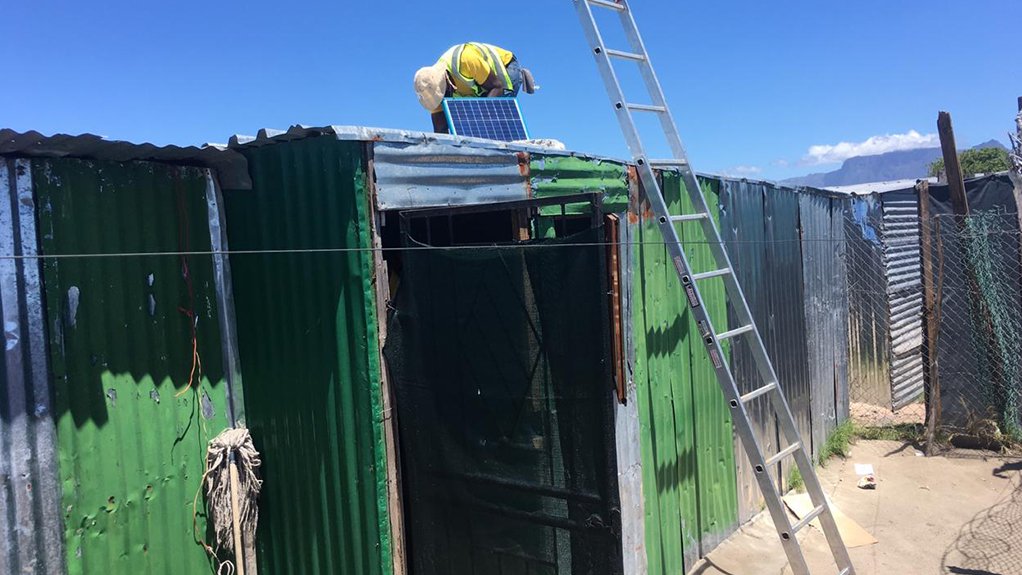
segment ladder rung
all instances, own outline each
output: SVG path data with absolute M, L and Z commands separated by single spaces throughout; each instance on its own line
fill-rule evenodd
M 667 111 L 666 107 L 662 106 L 642 104 L 628 103 L 627 102 L 626 107 L 634 111 L 651 112 L 662 113 Z
M 743 403 L 747 403 L 754 399 L 772 391 L 777 388 L 776 382 L 771 382 L 748 393 L 740 397 Z
M 610 56 L 622 59 L 636 61 L 645 61 L 647 58 L 643 54 L 627 52 L 622 51 L 608 48 L 605 51 L 608 56 Z
M 622 11 L 626 10 L 624 6 L 616 2 L 609 0 L 587 0 L 589 4 L 606 8 L 614 10 Z
M 802 519 L 792 526 L 792 532 L 797 533 L 826 510 L 826 505 L 819 505 L 803 517 Z
M 769 467 L 775 464 L 784 458 L 794 453 L 801 448 L 801 441 L 796 441 L 770 458 L 766 460 L 766 467 Z
M 721 333 L 717 335 L 717 339 L 722 340 L 726 340 L 742 334 L 750 332 L 754 330 L 754 326 L 751 324 Z
M 696 273 L 691 276 L 693 280 L 702 280 L 727 275 L 731 273 L 731 268 L 724 268 L 706 272 L 700 273 Z
M 673 222 L 679 222 L 696 221 L 706 219 L 708 214 L 706 213 L 698 213 L 696 214 L 673 215 L 669 218 Z
M 649 164 L 654 167 L 684 167 L 689 165 L 689 161 L 682 159 L 675 159 L 650 159 Z

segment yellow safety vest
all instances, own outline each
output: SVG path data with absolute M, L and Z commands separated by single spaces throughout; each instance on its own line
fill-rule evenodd
M 514 56 L 509 52 L 489 44 L 472 42 L 454 46 L 442 55 L 439 61 L 445 65 L 454 84 L 455 90 L 454 97 L 475 97 L 484 96 L 485 90 L 481 84 L 485 82 L 491 70 L 501 81 L 505 90 L 513 90 L 512 81 L 505 66 Z M 478 78 L 473 75 L 465 75 L 463 68 L 480 69 L 483 64 L 487 72 L 485 76 Z M 465 50 L 471 46 L 474 50 Z M 503 52 L 504 58 L 500 57 Z

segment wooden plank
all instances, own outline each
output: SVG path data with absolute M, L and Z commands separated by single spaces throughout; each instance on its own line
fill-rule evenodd
M 922 265 L 923 269 L 922 280 L 924 296 L 924 331 L 926 342 L 923 352 L 924 385 L 927 415 L 926 448 L 927 455 L 934 455 L 936 451 L 935 436 L 941 413 L 941 399 L 939 381 L 939 372 L 936 367 L 937 351 L 937 338 L 939 331 L 939 316 L 936 307 L 936 292 L 934 284 L 932 241 L 932 222 L 930 210 L 929 181 L 921 180 L 915 187 L 918 194 L 920 221 Z
M 611 346 L 614 376 L 618 401 L 623 404 L 626 400 L 625 382 L 625 371 L 624 367 L 621 301 L 620 256 L 618 239 L 619 235 L 618 217 L 614 214 L 606 214 L 605 219 L 605 239 L 608 246 L 607 253 L 609 280 L 609 300 L 611 327 Z
M 391 542 L 393 566 L 393 575 L 405 575 L 407 571 L 407 562 L 405 549 L 405 533 L 397 431 L 396 412 L 387 363 L 384 357 L 383 348 L 387 338 L 387 311 L 391 296 L 391 283 L 387 264 L 383 257 L 381 229 L 383 215 L 375 210 L 376 203 L 372 200 L 375 196 L 373 160 L 371 154 L 367 160 L 367 176 L 370 200 L 369 204 L 370 216 L 373 223 L 371 233 L 373 245 L 374 283 L 378 338 L 376 351 L 379 355 L 380 361 L 384 438 L 387 470 L 388 513 L 391 527 Z
M 950 113 L 941 110 L 938 114 L 938 131 L 950 193 L 952 206 L 956 215 L 965 215 L 969 213 L 968 203 L 965 191 L 964 181 L 958 156 Z

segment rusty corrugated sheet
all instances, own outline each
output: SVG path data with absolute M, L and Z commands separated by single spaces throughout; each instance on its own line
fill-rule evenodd
M 882 220 L 883 224 L 884 264 L 887 276 L 887 295 L 889 310 L 889 324 L 891 344 L 891 406 L 896 410 L 920 399 L 923 392 L 924 377 L 923 368 L 923 304 L 922 277 L 918 199 L 914 194 L 903 191 L 883 194 Z
M 44 575 L 57 575 L 64 572 L 64 553 L 59 485 L 57 478 L 56 434 L 53 427 L 41 288 L 39 260 L 32 258 L 38 253 L 31 171 L 29 161 L 0 158 L 0 309 L 4 326 L 4 353 L 0 354 L 0 573 Z
M 382 210 L 453 206 L 529 199 L 527 164 L 523 166 L 518 154 L 512 151 L 460 146 L 434 142 L 416 144 L 379 142 L 373 144 L 376 200 L 376 208 Z
M 239 148 L 248 158 L 253 181 L 252 191 L 224 190 L 227 235 L 232 251 L 280 250 L 273 253 L 232 254 L 231 263 L 241 365 L 244 377 L 247 423 L 263 456 L 264 482 L 257 539 L 261 572 L 272 574 L 333 574 L 386 575 L 392 571 L 390 531 L 373 266 L 364 144 L 323 136 Z
M 210 256 L 128 255 L 145 252 L 210 251 L 206 195 L 206 170 L 144 162 L 91 161 L 75 159 L 32 159 L 32 175 L 38 214 L 41 253 L 54 257 L 43 260 L 47 334 L 57 430 L 66 558 L 70 575 L 135 575 L 139 573 L 198 573 L 210 569 L 204 550 L 195 542 L 192 505 L 205 467 L 206 442 L 227 426 L 227 387 L 223 376 L 213 268 Z M 197 529 L 204 535 L 204 521 L 200 513 Z M 194 383 L 188 382 L 200 359 Z

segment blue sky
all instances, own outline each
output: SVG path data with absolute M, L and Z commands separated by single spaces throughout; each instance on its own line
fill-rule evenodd
M 261 127 L 284 128 L 294 124 L 349 124 L 427 130 L 431 124 L 411 91 L 411 76 L 452 44 L 474 39 L 510 48 L 535 75 L 543 90 L 521 102 L 533 136 L 561 139 L 572 149 L 621 157 L 627 152 L 570 0 L 412 2 L 408 0 L 248 1 L 100 2 L 34 0 L 7 3 L 0 25 L 0 45 L 5 71 L 0 97 L 0 126 L 46 133 L 97 133 L 110 138 L 178 144 L 225 142 L 232 133 L 253 134 Z M 1022 3 L 1016 0 L 869 0 L 837 2 L 798 0 L 633 0 L 633 8 L 696 169 L 773 179 L 833 169 L 849 154 L 933 144 L 937 110 L 952 111 L 960 147 L 995 138 L 1005 142 L 1022 84 L 1016 48 Z M 938 46 L 940 38 L 948 38 L 951 49 Z

